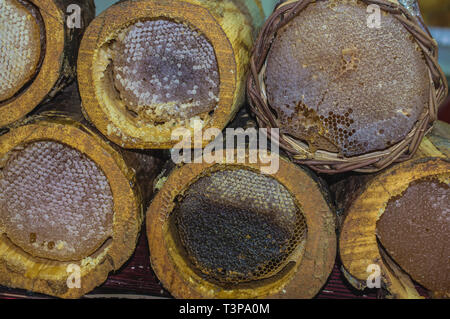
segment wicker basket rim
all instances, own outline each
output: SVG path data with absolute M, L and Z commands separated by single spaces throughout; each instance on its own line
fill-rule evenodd
M 349 171 L 354 171 L 368 173 L 379 171 L 396 162 L 401 162 L 412 158 L 424 136 L 432 127 L 437 118 L 438 107 L 446 98 L 448 91 L 448 84 L 445 76 L 438 63 L 438 49 L 437 44 L 426 27 L 422 19 L 414 16 L 403 6 L 387 0 L 358 0 L 364 3 L 378 5 L 380 9 L 395 16 L 411 34 L 422 51 L 427 65 L 430 81 L 430 92 L 428 108 L 425 108 L 418 121 L 404 139 L 384 150 L 370 152 L 365 154 L 351 157 L 341 156 L 337 153 L 322 150 L 312 151 L 306 143 L 280 132 L 279 146 L 287 152 L 291 160 L 299 164 L 303 164 L 318 172 L 333 174 Z M 289 0 L 278 5 L 273 13 L 267 20 L 260 32 L 253 51 L 250 63 L 251 69 L 247 84 L 247 89 L 251 110 L 256 116 L 259 126 L 267 128 L 278 127 L 276 115 L 268 103 L 264 78 L 266 67 L 266 59 L 272 43 L 278 31 L 293 19 L 311 3 L 325 0 Z

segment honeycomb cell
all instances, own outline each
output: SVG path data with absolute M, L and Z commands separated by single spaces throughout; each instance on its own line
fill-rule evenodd
M 91 254 L 103 244 L 112 234 L 113 212 L 113 198 L 108 180 L 104 174 L 93 161 L 78 151 L 58 142 L 50 141 L 38 141 L 19 147 L 8 153 L 6 164 L 0 171 L 0 232 L 5 234 L 15 244 L 30 254 L 34 256 L 63 261 L 70 260 L 79 260 Z
M 22 0 L 0 0 L 0 102 L 8 99 L 14 96 L 26 83 L 32 79 L 36 72 L 40 60 L 41 52 L 41 29 L 37 17 L 40 16 L 38 11 L 34 6 L 27 2 Z
M 382 245 L 396 262 L 415 280 L 431 291 L 448 291 L 450 287 L 450 248 L 448 244 L 450 240 L 450 190 L 449 185 L 436 179 L 423 179 L 414 182 L 400 195 L 391 199 L 388 203 L 384 212 L 377 223 L 377 235 Z
M 207 279 L 223 285 L 234 284 L 267 278 L 277 273 L 291 253 L 305 240 L 307 231 L 306 220 L 291 195 L 284 186 L 270 177 L 244 169 L 217 171 L 208 176 L 202 177 L 188 188 L 184 196 L 177 205 L 174 211 L 179 236 L 192 264 Z
M 137 22 L 121 32 L 112 46 L 112 75 L 115 87 L 119 93 L 120 98 L 125 102 L 127 108 L 139 119 L 152 124 L 160 122 L 164 123 L 173 119 L 185 119 L 214 110 L 218 102 L 219 90 L 219 73 L 214 49 L 205 36 L 185 24 L 163 19 Z
M 421 51 L 406 29 L 392 14 L 381 14 L 381 28 L 370 28 L 367 24 L 367 6 L 360 1 L 319 1 L 311 4 L 296 17 L 278 32 L 268 55 L 265 81 L 269 103 L 279 118 L 281 131 L 309 143 L 311 147 L 340 153 L 346 156 L 354 156 L 385 149 L 389 146 L 402 140 L 411 130 L 428 104 L 429 90 L 428 70 Z M 344 137 L 337 134 L 342 129 L 346 129 L 353 134 Z

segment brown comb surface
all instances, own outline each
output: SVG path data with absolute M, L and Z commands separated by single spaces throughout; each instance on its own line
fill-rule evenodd
M 396 262 L 415 280 L 431 291 L 450 291 L 450 283 L 450 190 L 448 185 L 434 179 L 429 180 L 425 179 L 411 184 L 403 194 L 390 200 L 384 212 L 377 223 L 377 235 L 382 245 Z
M 113 212 L 113 198 L 107 178 L 94 162 L 78 151 L 58 142 L 48 141 L 41 141 L 28 144 L 9 153 L 5 166 L 0 172 L 0 232 L 4 232 L 12 242 L 32 255 L 57 260 L 79 260 L 91 254 L 103 244 L 112 234 Z
M 214 50 L 210 42 L 201 34 L 195 30 L 183 24 L 168 20 L 161 19 L 141 22 L 137 22 L 121 32 L 112 46 L 112 68 L 114 83 L 121 99 L 125 102 L 127 107 L 138 119 L 151 124 L 163 123 L 172 119 L 185 119 L 213 110 L 217 104 L 219 93 L 219 79 L 218 68 Z
M 41 40 L 40 27 L 35 17 L 39 14 L 35 8 L 26 1 L 8 0 L 0 0 L 0 102 L 13 97 L 15 93 L 31 79 L 35 73 L 39 63 L 41 52 Z
M 190 187 L 174 211 L 180 238 L 192 263 L 208 279 L 221 284 L 233 284 L 266 278 L 276 274 L 293 251 L 302 244 L 306 236 L 307 228 L 305 218 L 295 203 L 293 198 L 286 188 L 273 178 L 244 169 L 218 171 L 201 178 Z
M 422 53 L 410 34 L 394 16 L 381 12 L 381 28 L 368 28 L 367 23 L 368 17 L 367 6 L 358 1 L 349 1 L 321 1 L 311 4 L 295 18 L 279 31 L 268 55 L 265 81 L 269 103 L 278 115 L 281 131 L 305 141 L 314 149 L 321 149 L 340 153 L 346 156 L 354 156 L 377 150 L 383 150 L 400 141 L 409 133 L 427 105 L 429 97 L 429 78 L 427 68 Z

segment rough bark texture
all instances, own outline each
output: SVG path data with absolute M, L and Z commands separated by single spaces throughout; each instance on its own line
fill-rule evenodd
M 163 174 L 156 179 L 155 188 L 158 192 L 147 212 L 147 236 L 149 240 L 152 267 L 166 289 L 174 296 L 180 298 L 311 298 L 316 295 L 328 277 L 333 263 L 335 251 L 335 222 L 334 209 L 330 203 L 326 187 L 309 171 L 304 170 L 281 158 L 279 171 L 272 176 L 287 189 L 301 208 L 307 224 L 307 237 L 303 250 L 296 250 L 290 257 L 290 262 L 278 273 L 271 277 L 229 287 L 225 289 L 220 285 L 202 277 L 189 262 L 185 251 L 179 240 L 173 221 L 173 210 L 192 184 L 200 177 L 225 169 L 233 169 L 246 168 L 258 173 L 262 163 L 250 164 L 247 156 L 246 163 L 234 165 L 222 163 L 212 164 L 186 164 L 173 167 L 167 166 Z M 252 122 L 243 111 L 230 126 L 253 126 Z

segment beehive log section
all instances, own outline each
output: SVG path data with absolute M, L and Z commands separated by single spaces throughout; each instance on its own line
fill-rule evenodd
M 32 5 L 28 3 L 14 0 L 2 0 L 0 3 L 0 24 L 2 27 L 0 31 L 0 42 L 1 48 L 0 63 L 1 67 L 0 74 L 0 103 L 10 98 L 33 77 L 35 73 L 42 54 L 42 47 L 41 38 L 43 31 L 43 21 L 37 9 Z
M 449 296 L 450 282 L 448 277 L 450 252 L 448 246 L 450 226 L 449 219 L 449 190 L 450 164 L 448 160 L 450 128 L 447 123 L 437 122 L 434 129 L 423 141 L 415 157 L 411 160 L 392 167 L 386 171 L 373 176 L 353 176 L 331 187 L 336 191 L 339 206 L 345 213 L 342 223 L 339 243 L 343 269 L 356 287 L 363 288 L 369 275 L 367 269 L 372 264 L 380 266 L 382 279 L 385 288 L 396 298 L 420 298 L 413 282 L 418 283 L 428 290 L 432 296 L 439 297 Z
M 115 143 L 126 148 L 172 148 L 179 140 L 172 138 L 172 132 L 182 127 L 192 132 L 195 128 L 204 130 L 210 127 L 223 129 L 244 101 L 244 87 L 253 40 L 264 19 L 264 14 L 260 0 L 207 1 L 201 0 L 167 1 L 142 0 L 138 1 L 124 1 L 112 6 L 95 19 L 88 29 L 82 41 L 78 63 L 78 79 L 85 112 L 90 121 L 106 136 Z
M 309 173 L 282 159 L 279 171 L 273 175 L 264 175 L 259 171 L 261 163 L 250 164 L 248 157 L 245 164 L 187 164 L 177 168 L 157 182 L 160 189 L 147 212 L 147 229 L 152 267 L 166 289 L 176 298 L 312 298 L 317 294 L 326 281 L 334 264 L 336 248 L 335 221 L 325 188 Z
M 49 104 L 44 105 L 42 112 L 9 126 L 0 136 L 0 284 L 8 287 L 25 289 L 63 298 L 79 298 L 104 282 L 110 272 L 119 269 L 130 257 L 134 251 L 143 219 L 143 210 L 152 192 L 151 186 L 159 166 L 159 160 L 150 154 L 127 152 L 112 146 L 90 128 L 82 119 L 76 89 L 72 86 Z
M 28 144 L 21 149 L 16 148 L 2 171 L 0 203 L 1 208 L 0 217 L 7 236 L 17 245 L 24 249 L 28 253 L 38 257 L 60 260 L 77 260 L 93 253 L 112 233 L 113 211 L 113 196 L 107 179 L 94 162 L 81 153 L 62 144 L 50 141 L 40 141 Z

